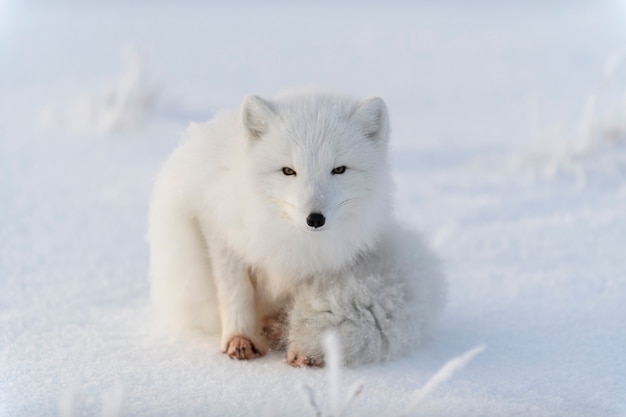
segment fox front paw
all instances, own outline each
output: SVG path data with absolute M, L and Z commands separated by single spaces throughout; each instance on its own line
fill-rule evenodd
M 259 349 L 250 339 L 246 337 L 241 335 L 237 335 L 230 338 L 227 344 L 226 350 L 224 351 L 231 359 L 235 359 L 244 360 L 257 358 L 263 356 L 264 352 Z
M 292 350 L 289 350 L 287 354 L 287 362 L 290 366 L 295 367 L 324 367 L 324 362 L 323 355 L 306 354 L 304 353 Z

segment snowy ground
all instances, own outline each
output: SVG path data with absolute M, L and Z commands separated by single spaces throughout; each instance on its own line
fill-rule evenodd
M 273 416 L 311 415 L 298 385 L 309 384 L 326 403 L 327 378 L 324 370 L 291 369 L 277 353 L 251 362 L 233 362 L 218 352 L 215 341 L 172 341 L 161 333 L 149 309 L 145 231 L 147 203 L 154 175 L 189 121 L 206 119 L 219 108 L 237 106 L 246 93 L 267 95 L 288 86 L 312 83 L 360 96 L 380 95 L 388 102 L 393 126 L 393 165 L 397 181 L 397 215 L 423 232 L 446 262 L 450 291 L 448 308 L 430 344 L 404 359 L 344 371 L 345 386 L 361 378 L 366 386 L 346 415 L 385 416 L 401 411 L 411 396 L 446 360 L 482 343 L 488 348 L 422 403 L 419 416 L 626 416 L 626 150 L 624 132 L 584 154 L 572 156 L 587 94 L 601 81 L 606 59 L 626 45 L 626 7 L 618 3 L 574 2 L 465 6 L 461 4 L 370 6 L 258 6 L 242 4 L 226 7 L 142 2 L 56 6 L 0 0 L 0 416 L 71 415 L 72 404 L 79 401 L 83 416 L 98 414 L 104 405 L 115 408 L 122 396 L 122 415 Z M 626 68 L 621 67 L 621 80 L 608 89 L 617 99 L 616 127 L 626 119 L 624 100 Z M 126 63 L 134 48 L 144 60 Z

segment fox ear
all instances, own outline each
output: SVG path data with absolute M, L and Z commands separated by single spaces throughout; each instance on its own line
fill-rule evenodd
M 275 105 L 255 95 L 248 95 L 243 101 L 241 113 L 244 128 L 251 138 L 255 139 L 259 139 L 268 132 L 271 119 L 275 117 L 276 113 Z
M 369 138 L 379 140 L 386 140 L 388 135 L 388 127 L 389 123 L 388 118 L 387 108 L 383 100 L 379 97 L 370 97 L 357 104 L 350 118 L 361 126 L 366 137 Z

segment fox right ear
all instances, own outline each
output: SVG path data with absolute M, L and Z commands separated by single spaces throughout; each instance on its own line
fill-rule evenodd
M 387 140 L 388 132 L 388 126 L 389 124 L 387 108 L 383 100 L 378 97 L 370 97 L 358 103 L 351 116 L 351 120 L 353 120 L 359 124 L 367 138 Z
M 268 101 L 254 95 L 250 95 L 244 98 L 241 110 L 243 125 L 249 136 L 254 139 L 259 139 L 268 132 L 271 119 L 276 115 L 276 110 L 274 105 Z

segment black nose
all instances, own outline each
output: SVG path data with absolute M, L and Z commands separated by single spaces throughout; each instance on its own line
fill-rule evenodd
M 325 223 L 325 217 L 320 213 L 312 213 L 306 218 L 308 226 L 316 228 L 322 227 Z

